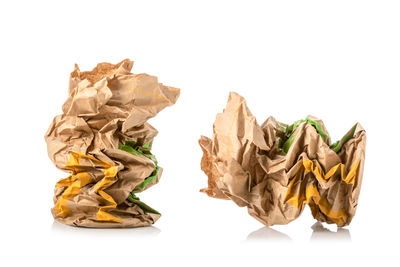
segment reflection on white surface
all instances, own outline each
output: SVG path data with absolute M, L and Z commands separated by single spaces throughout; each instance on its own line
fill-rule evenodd
M 249 234 L 247 238 L 247 241 L 262 241 L 266 240 L 281 241 L 292 241 L 290 237 L 287 235 L 271 228 L 266 226 L 265 226 Z
M 345 228 L 338 227 L 337 232 L 331 231 L 323 226 L 320 222 L 317 222 L 311 227 L 313 231 L 311 238 L 311 241 L 340 241 L 351 242 L 351 238 L 349 229 L 343 229 Z
M 121 236 L 128 237 L 126 236 L 143 237 L 154 237 L 158 235 L 161 231 L 159 228 L 152 226 L 133 228 L 114 228 L 110 229 L 90 228 L 76 227 L 67 225 L 54 221 L 51 227 L 51 229 L 53 232 L 69 234 L 79 234 L 90 235 L 99 236 L 97 235 L 106 236 Z

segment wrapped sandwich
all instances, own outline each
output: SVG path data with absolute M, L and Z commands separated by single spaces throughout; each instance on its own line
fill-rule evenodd
M 77 65 L 70 76 L 69 95 L 62 108 L 63 113 L 54 118 L 45 136 L 49 156 L 57 168 L 69 173 L 68 177 L 58 181 L 55 187 L 53 215 L 56 220 L 63 223 L 76 226 L 109 228 L 114 227 L 135 227 L 151 225 L 160 218 L 160 213 L 140 200 L 138 194 L 156 184 L 161 176 L 162 170 L 151 150 L 154 138 L 158 132 L 147 121 L 163 109 L 175 103 L 180 93 L 180 89 L 159 84 L 156 77 L 145 74 L 131 74 L 133 62 L 127 59 L 117 64 L 101 63 L 90 72 L 81 72 Z
M 216 117 L 212 139 L 202 136 L 199 142 L 204 154 L 201 161 L 201 167 L 208 177 L 208 187 L 200 190 L 211 197 L 231 200 L 241 207 L 247 207 L 249 214 L 267 226 L 278 224 L 287 224 L 300 216 L 306 204 L 310 207 L 313 217 L 320 222 L 334 223 L 340 226 L 347 226 L 355 215 L 362 181 L 365 154 L 366 136 L 365 131 L 359 123 L 355 124 L 341 140 L 332 144 L 327 130 L 321 120 L 311 116 L 290 125 L 279 122 L 270 116 L 263 124 L 259 125 L 247 106 L 244 98 L 235 93 L 231 93 L 225 110 Z

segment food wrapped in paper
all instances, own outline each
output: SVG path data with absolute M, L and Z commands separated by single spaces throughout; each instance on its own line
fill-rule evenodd
M 45 136 L 49 157 L 58 168 L 70 173 L 68 177 L 57 182 L 55 189 L 53 215 L 56 220 L 69 225 L 88 227 L 137 227 L 151 225 L 160 217 L 160 213 L 140 201 L 136 194 L 147 189 L 159 181 L 162 171 L 150 150 L 157 130 L 146 122 L 163 109 L 175 103 L 180 93 L 180 89 L 161 85 L 156 77 L 145 74 L 130 74 L 133 62 L 127 59 L 117 64 L 101 63 L 90 72 L 81 72 L 77 65 L 70 76 L 69 96 L 62 108 L 63 113 L 54 118 Z
M 260 126 L 248 108 L 244 98 L 235 93 L 231 93 L 225 110 L 216 117 L 212 139 L 202 136 L 199 142 L 204 154 L 201 163 L 201 167 L 208 177 L 208 188 L 200 190 L 212 197 L 233 200 L 238 206 L 246 206 L 250 215 L 266 225 L 286 224 L 297 218 L 302 212 L 306 203 L 310 207 L 314 218 L 322 222 L 335 223 L 339 226 L 344 226 L 349 224 L 355 214 L 362 180 L 366 140 L 365 130 L 357 122 L 340 141 L 332 144 L 328 133 L 322 121 L 310 116 L 291 125 L 281 123 L 270 117 Z

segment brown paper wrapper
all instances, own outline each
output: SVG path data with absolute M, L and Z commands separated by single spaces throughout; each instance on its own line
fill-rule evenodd
M 180 89 L 159 84 L 156 77 L 145 74 L 131 74 L 133 62 L 127 59 L 115 65 L 108 63 L 100 63 L 91 72 L 81 72 L 77 65 L 70 76 L 69 95 L 62 108 L 63 114 L 56 116 L 50 126 L 45 136 L 49 157 L 58 168 L 70 173 L 68 177 L 59 181 L 56 185 L 54 197 L 55 206 L 51 211 L 56 220 L 69 225 L 89 227 L 135 227 L 151 225 L 160 218 L 160 213 L 140 201 L 136 194 L 147 189 L 159 181 L 162 171 L 150 151 L 153 140 L 158 131 L 146 122 L 163 109 L 175 103 L 180 93 Z
M 307 203 L 310 207 L 314 218 L 322 222 L 335 223 L 339 226 L 347 226 L 355 215 L 362 179 L 365 153 L 366 137 L 365 131 L 358 122 L 339 142 L 331 144 L 329 135 L 322 121 L 310 116 L 291 125 L 281 123 L 270 117 L 260 126 L 248 108 L 244 98 L 235 93 L 231 93 L 225 110 L 216 117 L 212 139 L 202 136 L 199 141 L 204 154 L 201 163 L 201 167 L 208 177 L 208 187 L 201 190 L 209 196 L 222 199 L 231 199 L 239 206 L 248 208 L 249 214 L 267 226 L 278 224 L 286 224 L 299 217 Z

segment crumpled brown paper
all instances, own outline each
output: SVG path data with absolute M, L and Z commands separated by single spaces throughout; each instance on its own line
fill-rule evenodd
M 249 214 L 267 226 L 278 224 L 287 224 L 299 216 L 307 203 L 315 219 L 322 222 L 335 223 L 339 226 L 344 226 L 349 224 L 355 214 L 362 180 L 366 140 L 365 130 L 358 123 L 339 141 L 331 145 L 328 133 L 322 121 L 311 116 L 289 125 L 278 122 L 271 116 L 260 126 L 248 108 L 244 98 L 235 93 L 231 93 L 225 110 L 216 117 L 212 139 L 202 136 L 199 142 L 204 154 L 201 163 L 201 167 L 208 177 L 208 188 L 200 190 L 212 197 L 223 199 L 232 199 L 239 207 L 247 206 Z
M 175 103 L 181 91 L 177 88 L 165 86 L 159 83 L 156 77 L 145 74 L 130 74 L 134 62 L 127 59 L 117 64 L 102 63 L 89 72 L 81 72 L 77 65 L 70 76 L 69 95 L 62 108 L 63 114 L 56 116 L 50 126 L 45 136 L 49 157 L 58 168 L 70 173 L 68 177 L 59 181 L 56 185 L 54 197 L 55 206 L 51 211 L 56 220 L 69 225 L 89 227 L 136 227 L 151 225 L 160 217 L 160 213 L 140 201 L 136 194 L 147 189 L 159 181 L 162 171 L 155 158 L 150 151 L 153 139 L 158 131 L 146 122 L 163 109 Z

